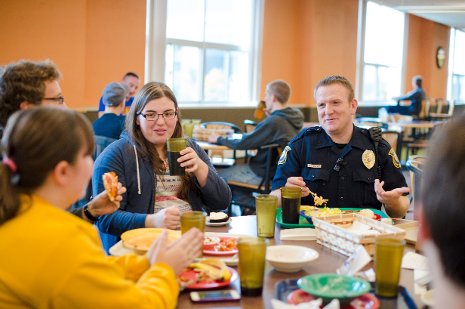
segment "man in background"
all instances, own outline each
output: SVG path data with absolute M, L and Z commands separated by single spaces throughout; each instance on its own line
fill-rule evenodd
M 398 97 L 394 97 L 393 99 L 397 100 L 397 106 L 391 106 L 387 108 L 388 113 L 397 113 L 403 115 L 407 115 L 414 116 L 418 118 L 420 114 L 422 105 L 422 101 L 427 97 L 422 87 L 422 77 L 418 75 L 412 78 L 412 86 L 415 88 L 406 95 Z M 400 101 L 404 101 L 405 100 L 409 100 L 411 101 L 410 105 L 404 106 L 400 105 Z
M 428 257 L 430 267 L 432 271 L 435 307 L 452 309 L 464 307 L 465 299 L 465 267 L 463 267 L 463 258 L 465 258 L 465 234 L 463 230 L 463 222 L 465 222 L 465 139 L 465 116 L 463 112 L 460 116 L 441 127 L 433 137 L 422 177 L 420 216 L 420 237 L 422 241 L 422 249 Z
M 127 114 L 133 101 L 139 87 L 140 80 L 138 75 L 136 73 L 132 72 L 127 72 L 123 77 L 121 83 L 127 86 L 128 90 L 128 93 L 125 104 L 124 114 Z M 104 114 L 105 108 L 104 101 L 103 103 L 103 99 L 101 96 L 99 103 L 98 116 L 100 117 Z
M 124 109 L 126 98 L 128 94 L 128 90 L 124 84 L 115 82 L 112 82 L 106 86 L 103 92 L 102 99 L 105 106 L 104 114 L 93 123 L 93 128 L 95 136 L 102 136 L 114 139 L 119 139 L 121 133 L 124 128 L 125 116 L 121 115 Z

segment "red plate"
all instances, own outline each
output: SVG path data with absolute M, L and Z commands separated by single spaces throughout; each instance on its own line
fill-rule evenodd
M 212 248 L 209 246 L 204 246 L 203 253 L 203 254 L 207 255 L 220 256 L 230 256 L 235 254 L 238 253 L 237 245 L 235 249 L 225 251 L 224 250 L 220 251 L 221 250 L 216 249 L 216 246 Z M 227 237 L 220 237 L 220 245 L 223 243 L 228 240 L 235 239 L 237 242 L 238 238 L 239 237 L 229 237 L 225 236 Z
M 380 307 L 380 303 L 378 299 L 373 294 L 367 293 L 356 298 L 347 306 L 341 307 L 341 309 L 352 309 L 356 308 L 371 309 L 377 309 Z M 304 302 L 308 302 L 317 299 L 312 295 L 307 293 L 301 289 L 297 289 L 289 294 L 287 298 L 288 303 L 291 304 L 296 305 Z
M 238 277 L 237 271 L 232 268 L 228 267 L 228 269 L 231 273 L 231 277 L 229 281 L 218 281 L 220 280 L 212 281 L 202 281 L 194 283 L 186 287 L 187 289 L 194 290 L 203 290 L 212 289 L 229 286 L 229 284 L 237 279 Z M 183 279 L 183 281 L 188 281 L 196 278 L 199 274 L 199 273 L 191 269 L 186 269 L 179 277 Z

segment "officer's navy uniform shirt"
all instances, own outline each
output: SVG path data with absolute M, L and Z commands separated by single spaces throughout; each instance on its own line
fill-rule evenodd
M 378 146 L 378 155 L 373 168 L 369 168 L 362 162 L 362 154 L 367 150 L 375 151 L 375 147 L 368 130 L 354 126 L 354 132 L 348 146 L 335 144 L 327 134 L 322 127 L 317 126 L 303 130 L 292 140 L 283 152 L 278 164 L 278 168 L 272 183 L 272 191 L 285 186 L 288 177 L 302 176 L 308 188 L 313 192 L 329 200 L 327 207 L 368 208 L 381 209 L 381 203 L 377 200 L 374 188 L 374 182 L 377 176 L 378 157 L 381 168 L 381 180 L 385 182 L 383 188 L 387 191 L 406 186 L 406 181 L 401 171 L 398 159 L 388 142 L 383 139 Z M 314 205 L 313 198 L 311 195 L 302 199 L 302 205 Z M 337 161 L 348 148 L 350 149 L 339 164 L 339 172 L 334 169 Z

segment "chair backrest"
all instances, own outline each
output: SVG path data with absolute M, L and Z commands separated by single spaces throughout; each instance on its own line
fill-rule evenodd
M 221 129 L 225 128 L 229 129 L 233 129 L 234 133 L 242 133 L 242 130 L 236 125 L 232 123 L 226 122 L 214 121 L 216 122 L 204 122 L 199 125 L 204 128 L 215 129 Z
M 105 148 L 113 142 L 117 140 L 115 139 L 104 136 L 97 136 L 99 135 L 95 136 L 95 143 L 94 156 L 94 160 L 102 153 Z
M 419 119 L 427 119 L 429 115 L 430 110 L 431 100 L 428 98 L 426 98 L 422 100 L 421 108 L 419 116 Z
M 254 121 L 247 119 L 243 121 L 244 127 L 244 131 L 245 133 L 249 133 L 253 131 L 257 125 L 258 124 Z
M 401 135 L 400 132 L 396 131 L 389 131 L 385 130 L 387 131 L 382 131 L 382 136 L 391 146 L 395 151 L 398 157 L 400 157 L 401 153 L 401 148 L 400 150 L 401 143 L 400 145 L 399 140 Z
M 437 99 L 436 100 L 437 109 L 436 113 L 445 115 L 450 116 L 452 116 L 454 108 L 454 101 L 449 102 L 448 100 L 441 98 L 439 98 Z
M 270 145 L 265 145 L 260 147 L 261 150 L 266 149 L 267 151 L 266 162 L 266 169 L 265 174 L 260 183 L 258 187 L 259 191 L 262 193 L 267 193 L 271 191 L 271 183 L 272 177 L 271 173 L 274 168 L 277 164 L 278 162 L 273 160 L 273 156 L 274 152 L 277 152 L 278 158 L 280 157 L 282 150 L 281 146 L 278 144 L 268 144 Z M 264 186 L 263 188 L 262 190 L 262 186 Z

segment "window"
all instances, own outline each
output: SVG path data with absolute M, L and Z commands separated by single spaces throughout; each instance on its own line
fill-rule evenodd
M 385 105 L 392 97 L 397 96 L 401 93 L 403 53 L 404 33 L 404 24 L 405 16 L 402 12 L 368 1 L 366 3 L 364 29 L 364 39 L 361 47 L 363 51 L 360 55 L 361 59 L 362 67 L 359 72 L 361 79 L 359 92 L 361 101 L 368 104 L 380 104 Z
M 465 55 L 465 32 L 456 29 L 452 29 L 450 38 L 449 65 L 448 98 L 456 102 L 465 103 L 465 57 L 462 56 Z
M 149 61 L 152 65 L 148 70 L 156 70 L 163 65 L 164 69 L 163 74 L 148 74 L 162 76 L 165 83 L 171 87 L 182 105 L 190 105 L 250 103 L 256 95 L 257 89 L 257 67 L 259 28 L 262 5 L 261 1 L 247 0 L 153 0 L 166 3 L 166 32 L 155 34 L 155 37 L 163 37 L 164 44 L 156 45 L 158 49 L 165 48 L 164 52 L 147 53 L 149 57 L 163 56 L 164 61 L 157 60 Z M 159 27 L 153 31 L 165 31 Z

